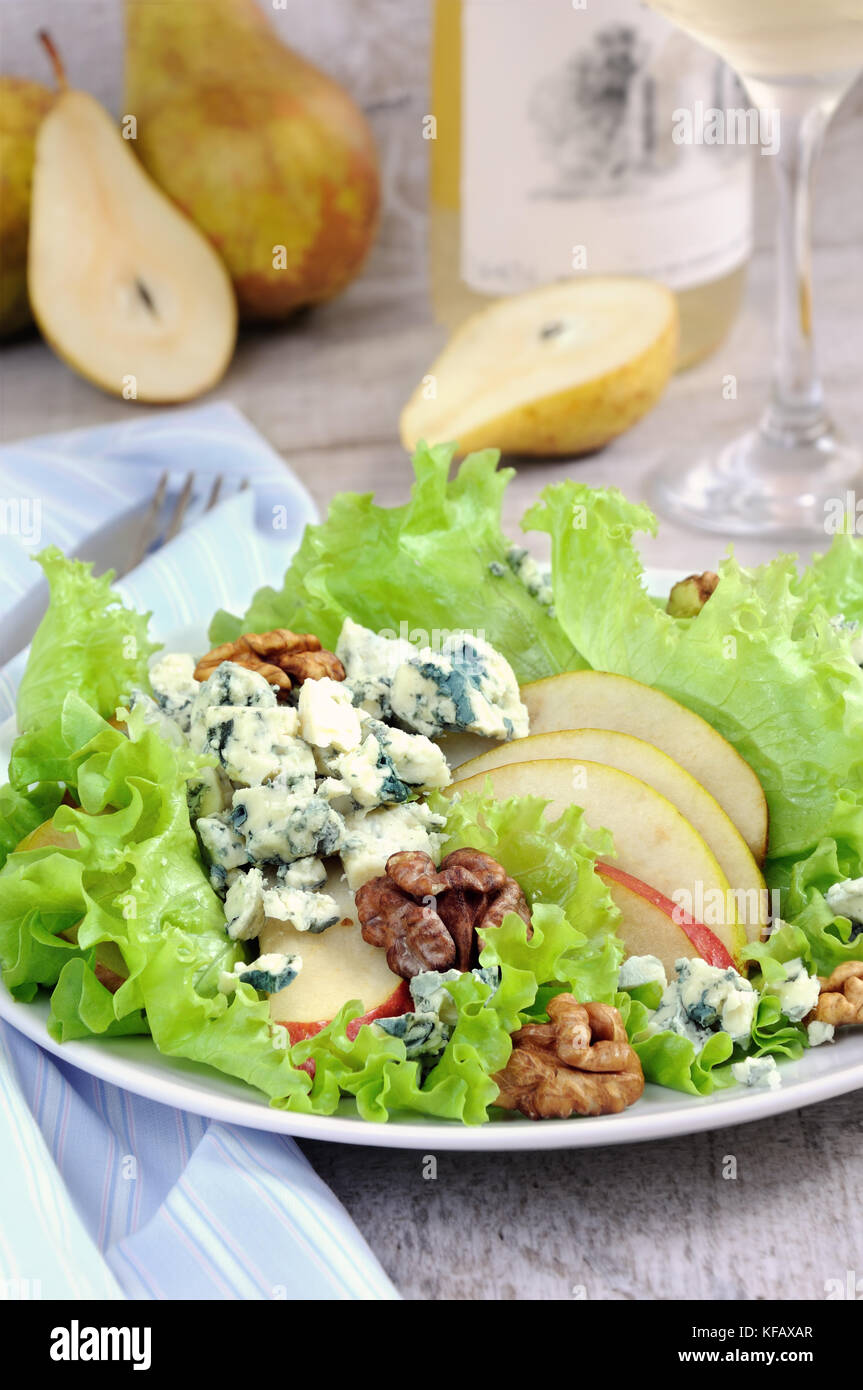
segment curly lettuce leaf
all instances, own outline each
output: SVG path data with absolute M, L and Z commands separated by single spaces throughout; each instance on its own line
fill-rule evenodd
M 848 639 L 834 630 L 824 609 L 800 593 L 793 556 L 782 556 L 762 567 L 746 571 L 731 557 L 720 567 L 721 583 L 696 619 L 673 619 L 650 600 L 644 587 L 641 563 L 633 539 L 637 531 L 656 533 L 656 520 L 645 506 L 629 503 L 616 489 L 594 489 L 569 481 L 548 487 L 524 518 L 524 527 L 548 532 L 552 539 L 555 610 L 571 641 L 594 668 L 623 674 L 660 689 L 706 719 L 733 744 L 758 775 L 770 807 L 770 857 L 805 856 L 820 842 L 842 788 L 863 788 L 863 675 L 850 657 Z
M 111 586 L 113 571 L 94 578 L 92 565 L 64 557 L 56 547 L 49 547 L 36 557 L 50 585 L 49 607 L 34 637 L 17 698 L 18 727 L 30 732 L 50 722 L 59 712 L 67 692 L 73 690 L 96 711 L 108 718 L 135 685 L 147 689 L 147 660 L 156 648 L 147 635 L 149 614 L 141 614 L 126 607 Z
M 508 658 L 521 682 L 583 665 L 558 622 L 527 590 L 505 562 L 510 543 L 501 530 L 502 497 L 514 471 L 497 467 L 498 451 L 489 450 L 466 457 L 453 480 L 448 480 L 454 445 L 418 446 L 413 461 L 416 478 L 408 504 L 390 509 L 376 505 L 371 494 L 342 493 L 334 498 L 325 523 L 308 527 L 279 589 L 260 588 L 242 619 L 220 611 L 209 628 L 213 645 L 236 638 L 243 631 L 263 631 L 282 626 L 315 633 L 331 649 L 335 644 L 346 616 L 376 631 L 404 628 L 405 634 L 419 633 L 421 646 L 433 642 L 433 634 L 464 628 L 481 633 Z

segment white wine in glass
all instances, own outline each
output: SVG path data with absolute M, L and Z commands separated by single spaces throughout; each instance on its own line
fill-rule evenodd
M 863 65 L 863 0 L 649 0 L 650 4 L 735 66 L 757 108 L 779 122 L 779 145 L 773 157 L 778 203 L 776 339 L 770 399 L 758 426 L 710 456 L 697 457 L 686 464 L 670 460 L 652 477 L 657 506 L 679 521 L 729 533 L 801 537 L 824 533 L 826 511 L 832 500 L 863 484 L 863 452 L 839 435 L 827 413 L 816 368 L 812 338 L 811 221 L 813 167 L 830 117 Z

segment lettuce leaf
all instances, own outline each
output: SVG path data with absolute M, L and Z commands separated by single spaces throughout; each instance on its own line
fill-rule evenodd
M 821 603 L 801 593 L 793 557 L 782 556 L 758 569 L 745 570 L 731 557 L 720 566 L 721 583 L 696 619 L 675 620 L 648 599 L 633 538 L 637 531 L 656 532 L 655 518 L 645 506 L 629 503 L 616 489 L 594 489 L 569 481 L 548 487 L 523 520 L 524 527 L 548 532 L 552 539 L 555 610 L 571 641 L 594 668 L 620 673 L 657 687 L 706 719 L 735 746 L 761 779 L 770 809 L 770 854 L 773 859 L 808 855 L 821 841 L 842 788 L 863 789 L 863 675 L 850 656 L 848 639 L 834 630 Z
M 156 647 L 147 636 L 149 614 L 140 614 L 126 607 L 111 586 L 113 571 L 94 578 L 92 565 L 64 557 L 56 547 L 49 547 L 36 556 L 49 582 L 51 592 L 48 610 L 34 637 L 17 698 L 18 728 L 32 732 L 50 722 L 59 712 L 67 691 L 74 690 L 96 711 L 108 718 L 135 685 L 148 690 L 147 662 Z
M 220 611 L 209 628 L 213 645 L 236 638 L 243 631 L 263 631 L 282 626 L 316 633 L 329 648 L 334 647 L 346 615 L 374 630 L 398 630 L 426 646 L 435 634 L 464 628 L 481 633 L 508 658 L 521 682 L 583 665 L 559 624 L 526 588 L 505 562 L 510 543 L 501 530 L 500 516 L 504 492 L 514 470 L 497 469 L 498 452 L 489 450 L 466 457 L 452 481 L 447 480 L 455 446 L 419 446 L 412 460 L 416 476 L 409 503 L 395 508 L 378 507 L 370 494 L 343 493 L 335 496 L 324 524 L 309 526 L 279 589 L 260 588 L 242 619 Z

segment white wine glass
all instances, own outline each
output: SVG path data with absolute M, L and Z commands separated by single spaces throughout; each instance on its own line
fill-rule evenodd
M 835 501 L 863 485 L 863 453 L 838 432 L 826 410 L 814 354 L 812 316 L 811 235 L 813 171 L 823 137 L 833 112 L 863 66 L 863 0 L 647 0 L 654 7 L 727 60 L 737 70 L 756 108 L 768 121 L 778 119 L 779 145 L 772 157 L 777 193 L 777 270 L 776 335 L 770 396 L 758 426 L 713 452 L 682 461 L 669 459 L 652 475 L 650 486 L 657 508 L 680 522 L 730 534 L 802 537 L 825 533 L 825 516 L 835 508 Z M 859 167 L 848 172 L 851 179 L 860 178 Z

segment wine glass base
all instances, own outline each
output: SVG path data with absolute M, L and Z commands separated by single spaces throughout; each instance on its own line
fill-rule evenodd
M 844 528 L 840 519 L 850 512 L 853 527 L 857 498 L 863 505 L 863 453 L 829 429 L 810 442 L 789 446 L 772 440 L 758 429 L 730 442 L 717 455 L 704 455 L 688 463 L 680 458 L 666 460 L 648 479 L 650 498 L 658 511 L 680 524 L 729 535 L 800 539 L 828 536 Z

